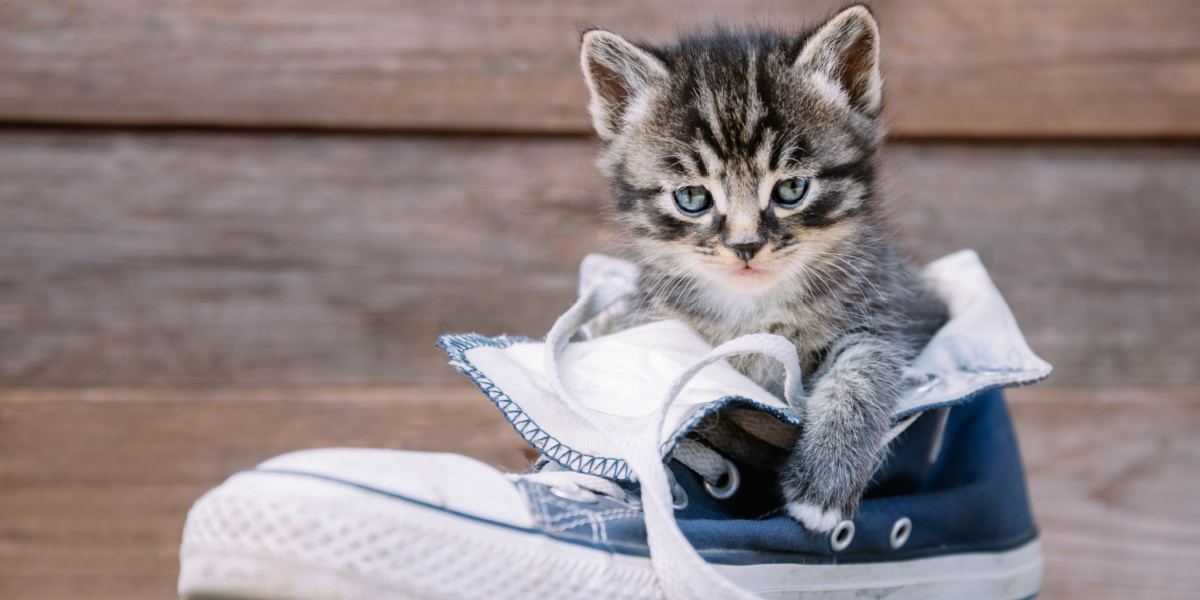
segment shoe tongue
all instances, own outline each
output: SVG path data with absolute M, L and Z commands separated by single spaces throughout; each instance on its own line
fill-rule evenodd
M 706 417 L 695 429 L 691 435 L 720 454 L 743 466 L 749 465 L 758 468 L 773 468 L 784 459 L 792 447 L 799 432 L 799 427 L 786 423 L 758 410 L 733 408 L 724 412 Z M 686 444 L 679 447 L 680 452 Z

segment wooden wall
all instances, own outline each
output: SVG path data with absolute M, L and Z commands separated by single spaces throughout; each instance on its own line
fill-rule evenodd
M 611 244 L 600 210 L 608 191 L 595 169 L 575 51 L 579 26 L 602 25 L 662 42 L 678 31 L 718 21 L 792 27 L 826 13 L 836 2 L 791 0 L 612 1 L 316 0 L 50 0 L 0 3 L 0 598 L 162 598 L 172 594 L 179 526 L 190 501 L 233 471 L 287 449 L 325 445 L 374 445 L 463 452 L 514 469 L 525 460 L 519 439 L 447 366 L 431 343 L 442 330 L 539 335 L 571 299 L 576 261 Z M 1047 598 L 1187 598 L 1200 584 L 1191 564 L 1200 559 L 1200 394 L 1200 159 L 1200 4 L 1190 0 L 1004 0 L 959 2 L 875 1 L 884 32 L 888 115 L 893 137 L 883 156 L 884 183 L 899 238 L 922 260 L 968 246 L 981 252 L 1036 350 L 1058 367 L 1050 382 L 1012 395 L 1049 557 Z

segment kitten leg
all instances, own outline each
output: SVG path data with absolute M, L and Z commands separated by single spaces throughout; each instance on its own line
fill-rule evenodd
M 830 531 L 841 520 L 854 514 L 864 490 L 880 459 L 881 443 L 890 423 L 890 414 L 898 395 L 902 372 L 908 353 L 904 347 L 881 338 L 858 336 L 842 345 L 817 383 L 807 402 L 804 431 L 780 473 L 780 482 L 789 514 L 812 531 Z

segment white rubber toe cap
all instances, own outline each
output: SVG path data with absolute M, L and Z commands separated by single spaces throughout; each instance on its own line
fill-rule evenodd
M 299 451 L 281 455 L 261 463 L 256 470 L 302 473 L 360 485 L 484 519 L 521 527 L 531 527 L 534 522 L 524 498 L 510 480 L 501 472 L 481 462 L 461 455 L 373 449 L 332 448 Z

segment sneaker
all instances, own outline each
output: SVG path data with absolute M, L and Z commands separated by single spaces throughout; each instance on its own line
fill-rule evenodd
M 772 466 L 784 457 L 797 433 L 803 390 L 791 345 L 772 336 L 748 336 L 714 349 L 680 323 L 661 322 L 602 336 L 605 317 L 617 310 L 632 267 L 606 259 L 585 260 L 582 297 L 543 341 L 452 334 L 439 341 L 454 365 L 477 385 L 542 457 L 530 473 L 509 475 L 463 456 L 371 449 L 322 449 L 289 453 L 237 474 L 195 502 L 184 527 L 179 592 L 183 598 L 588 598 L 936 598 L 1023 599 L 1040 590 L 1042 559 L 1015 437 L 999 387 L 1040 381 L 1050 370 L 1026 345 L 1010 313 L 974 255 L 962 252 L 931 265 L 926 272 L 950 302 L 952 318 L 912 366 L 909 390 L 895 409 L 888 458 L 877 470 L 858 512 L 823 535 L 808 531 L 783 511 Z M 761 352 L 782 361 L 792 375 L 783 400 L 759 388 L 719 359 L 731 353 Z M 592 338 L 576 342 L 578 331 L 591 332 Z

